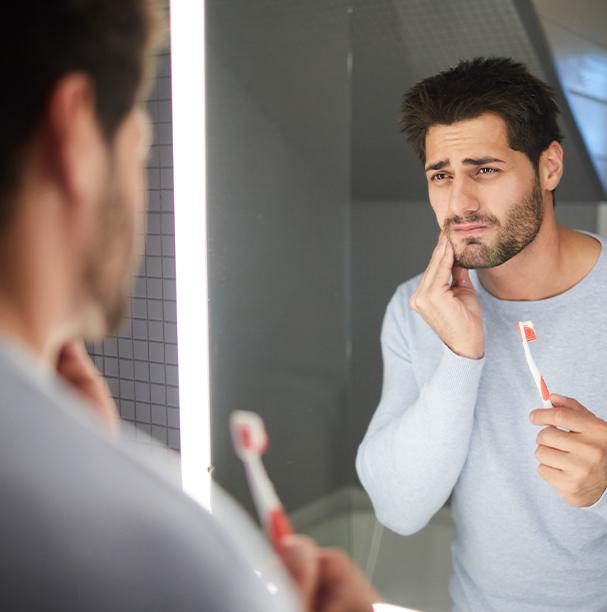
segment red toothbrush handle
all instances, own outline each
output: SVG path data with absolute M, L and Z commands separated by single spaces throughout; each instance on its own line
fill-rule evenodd
M 542 399 L 547 402 L 550 398 L 550 394 L 548 390 L 547 386 L 542 376 L 541 379 L 541 393 Z
M 268 533 L 271 544 L 276 551 L 279 551 L 281 541 L 285 536 L 293 534 L 293 530 L 289 521 L 282 507 L 271 511 L 268 524 Z

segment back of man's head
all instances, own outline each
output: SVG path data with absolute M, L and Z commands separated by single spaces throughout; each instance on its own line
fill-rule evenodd
M 8 222 L 12 212 L 12 195 L 18 187 L 24 150 L 36 130 L 53 87 L 61 78 L 70 73 L 81 73 L 90 78 L 94 90 L 96 114 L 103 134 L 109 141 L 122 120 L 142 96 L 153 67 L 152 57 L 158 40 L 162 35 L 162 13 L 157 0 L 31 0 L 13 3 L 0 22 L 0 37 L 2 48 L 0 55 L 0 71 L 8 85 L 0 99 L 0 114 L 3 118 L 0 127 L 0 232 Z

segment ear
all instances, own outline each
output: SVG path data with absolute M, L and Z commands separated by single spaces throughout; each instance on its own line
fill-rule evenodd
M 542 190 L 553 191 L 559 184 L 563 174 L 563 160 L 564 152 L 559 142 L 553 141 L 545 151 L 541 154 L 539 162 L 539 173 L 540 183 Z
M 102 182 L 106 151 L 106 145 L 96 116 L 94 87 L 90 79 L 83 74 L 73 73 L 62 78 L 55 86 L 48 99 L 46 115 L 46 130 L 48 137 L 45 157 L 57 187 L 62 192 L 66 203 L 84 203 L 94 201 Z

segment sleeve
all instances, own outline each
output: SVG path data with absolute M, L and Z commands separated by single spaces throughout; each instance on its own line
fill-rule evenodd
M 384 368 L 383 390 L 380 402 L 357 453 L 356 466 L 359 477 L 373 504 L 378 520 L 388 528 L 402 534 L 412 534 L 422 529 L 447 500 L 466 460 L 473 423 L 474 411 L 484 359 L 474 360 L 458 356 L 445 345 L 437 367 L 430 379 L 419 389 L 415 374 L 415 364 L 411 361 L 407 331 L 408 299 L 405 293 L 398 290 L 388 306 L 382 329 L 381 339 Z

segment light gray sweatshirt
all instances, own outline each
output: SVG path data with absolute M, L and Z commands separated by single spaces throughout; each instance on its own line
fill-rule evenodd
M 538 339 L 529 346 L 550 391 L 575 398 L 602 419 L 607 419 L 607 258 L 604 239 L 597 237 L 603 246 L 598 260 L 591 272 L 571 289 L 555 297 L 538 301 L 502 301 L 489 294 L 471 273 L 484 312 L 485 356 L 481 361 L 459 357 L 448 349 L 419 315 L 411 310 L 407 301 L 420 282 L 419 276 L 400 286 L 388 306 L 381 335 L 384 366 L 384 379 L 381 401 L 357 454 L 357 472 L 373 503 L 379 521 L 400 534 L 411 534 L 423 528 L 453 493 L 451 507 L 456 533 L 452 544 L 453 572 L 449 587 L 456 611 L 501 612 L 607 611 L 607 493 L 590 508 L 570 508 L 537 473 L 536 437 L 541 429 L 529 422 L 530 411 L 541 406 L 539 394 L 529 371 L 515 324 L 520 320 L 533 320 Z
M 267 576 L 275 575 L 270 561 L 263 566 L 252 565 L 251 556 L 242 552 L 251 539 L 239 524 L 232 523 L 232 532 L 227 532 L 228 520 L 222 525 L 185 495 L 157 465 L 162 456 L 159 448 L 152 463 L 140 461 L 141 451 L 134 451 L 128 440 L 110 438 L 93 419 L 90 408 L 51 372 L 44 370 L 30 354 L 6 338 L 0 337 L 0 495 L 0 610 L 15 612 L 81 611 L 100 612 L 286 612 L 298 606 L 281 604 L 294 601 L 284 589 L 272 594 L 259 577 L 259 569 Z

